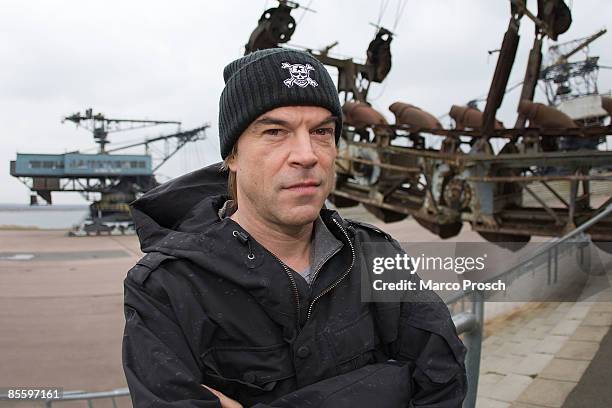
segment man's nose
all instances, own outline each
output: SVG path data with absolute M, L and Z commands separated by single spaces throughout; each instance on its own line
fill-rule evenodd
M 304 167 L 312 167 L 317 163 L 318 159 L 312 143 L 310 133 L 307 129 L 297 131 L 292 139 L 290 159 L 290 163 Z

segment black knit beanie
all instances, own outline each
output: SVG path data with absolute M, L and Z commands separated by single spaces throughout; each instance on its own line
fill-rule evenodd
M 342 125 L 342 113 L 337 90 L 325 66 L 309 53 L 283 48 L 275 48 L 256 51 L 238 59 L 227 65 L 224 70 L 225 87 L 221 95 L 219 111 L 219 131 L 221 154 L 223 160 L 228 156 L 240 135 L 256 118 L 268 111 L 283 106 L 319 106 L 327 109 L 338 118 L 335 134 L 336 144 L 340 136 Z

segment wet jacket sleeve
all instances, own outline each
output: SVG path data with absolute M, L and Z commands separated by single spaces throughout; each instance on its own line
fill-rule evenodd
M 416 294 L 408 293 L 403 302 L 395 303 L 375 303 L 375 309 L 380 332 L 386 347 L 386 354 L 391 358 L 401 361 L 411 362 L 415 365 L 411 378 L 406 378 L 405 382 L 410 382 L 413 390 L 412 403 L 414 407 L 431 408 L 460 408 L 467 392 L 467 381 L 465 367 L 465 359 L 466 349 L 458 336 L 448 308 L 433 291 L 420 291 Z
M 388 362 L 368 365 L 344 374 L 326 379 L 302 388 L 284 396 L 268 404 L 256 404 L 252 408 L 344 408 L 365 407 L 388 408 L 411 408 L 410 402 L 411 388 L 405 380 L 411 376 L 412 367 L 410 363 Z
M 405 302 L 401 304 L 398 338 L 394 344 L 395 358 L 401 361 L 413 361 L 415 364 L 412 402 L 415 407 L 460 408 L 467 392 L 467 383 L 464 359 L 466 350 L 458 336 L 447 307 L 443 302 L 433 299 L 429 302 Z M 431 296 L 438 297 L 432 291 Z
M 379 332 L 389 358 L 414 364 L 414 369 L 410 378 L 405 378 L 405 382 L 412 387 L 412 403 L 414 407 L 431 408 L 460 408 L 467 392 L 467 380 L 465 366 L 466 349 L 458 336 L 448 308 L 436 293 L 430 290 L 405 290 L 396 301 L 373 303 Z M 388 245 L 376 246 L 379 251 L 376 256 L 386 255 L 391 256 L 405 253 L 400 244 L 385 233 Z M 411 279 L 420 280 L 419 274 L 413 274 Z M 401 279 L 406 277 L 404 273 L 400 272 Z
M 219 399 L 201 385 L 201 372 L 169 303 L 163 287 L 155 279 L 147 278 L 150 270 L 138 265 L 129 272 L 124 282 L 124 305 L 126 322 L 123 339 L 123 365 L 134 408 L 172 408 L 177 407 L 220 408 Z

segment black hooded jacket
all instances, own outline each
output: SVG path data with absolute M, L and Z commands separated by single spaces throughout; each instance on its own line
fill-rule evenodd
M 260 244 L 230 218 L 219 218 L 218 211 L 225 201 L 227 175 L 215 164 L 173 180 L 150 191 L 132 204 L 132 213 L 143 252 L 147 253 L 129 272 L 124 282 L 126 323 L 123 341 L 123 364 L 134 407 L 220 407 L 219 399 L 200 384 L 205 384 L 240 402 L 243 406 L 268 407 L 460 407 L 466 392 L 465 349 L 457 335 L 447 308 L 433 292 L 419 292 L 419 301 L 393 302 L 361 302 L 363 262 L 374 256 L 362 244 L 377 241 L 391 254 L 398 254 L 399 245 L 388 235 L 375 227 L 341 218 L 337 212 L 323 208 L 320 215 L 331 233 L 343 243 L 342 249 L 326 261 L 311 286 Z

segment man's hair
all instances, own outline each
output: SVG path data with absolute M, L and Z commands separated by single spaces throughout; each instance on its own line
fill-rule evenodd
M 237 207 L 237 192 L 236 173 L 230 170 L 229 166 L 229 162 L 234 158 L 237 153 L 237 144 L 234 144 L 231 151 L 227 157 L 223 161 L 221 167 L 223 171 L 227 170 L 229 174 L 228 175 L 227 192 L 230 199 L 234 201 L 234 207 Z

